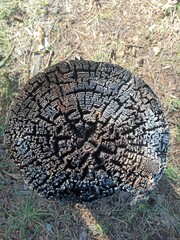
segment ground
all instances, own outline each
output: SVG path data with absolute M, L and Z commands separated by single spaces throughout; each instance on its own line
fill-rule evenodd
M 0 40 L 0 159 L 0 239 L 19 240 L 29 239 L 42 240 L 92 240 L 173 240 L 178 239 L 178 229 L 180 220 L 179 185 L 179 172 L 178 163 L 180 159 L 179 147 L 180 143 L 180 70 L 179 66 L 180 56 L 180 1 L 150 0 L 136 0 L 132 1 L 122 0 L 33 0 L 29 1 L 21 0 L 2 0 L 0 4 L 0 23 L 1 27 Z M 3 136 L 5 127 L 4 120 L 9 105 L 13 98 L 28 79 L 48 66 L 63 60 L 74 59 L 74 57 L 81 57 L 85 59 L 115 63 L 127 68 L 147 82 L 159 98 L 162 104 L 164 112 L 169 124 L 170 134 L 170 142 L 167 167 L 166 171 L 158 186 L 152 193 L 149 201 L 132 206 L 120 194 L 95 202 L 83 205 L 51 202 L 46 200 L 31 192 L 25 184 L 16 167 L 9 159 L 3 145 Z

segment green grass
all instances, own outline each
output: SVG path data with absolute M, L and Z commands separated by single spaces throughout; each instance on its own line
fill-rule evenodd
M 173 207 L 171 201 L 168 196 L 162 195 L 157 196 L 157 192 L 150 195 L 152 200 L 145 203 L 138 204 L 134 206 L 129 207 L 128 204 L 123 204 L 122 202 L 116 203 L 116 207 L 112 209 L 101 211 L 101 214 L 105 213 L 104 214 L 100 221 L 98 221 L 100 225 L 105 233 L 109 233 L 113 240 L 115 239 L 111 233 L 117 231 L 125 237 L 121 239 L 136 239 L 140 240 L 159 239 L 167 239 L 169 233 L 167 232 L 174 230 L 178 234 L 178 212 L 176 215 L 176 210 L 178 207 L 178 199 L 173 198 Z M 166 230 L 171 227 L 171 230 Z M 170 193 L 170 194 L 172 198 L 172 193 Z M 105 220 L 102 220 L 104 216 Z M 106 215 L 108 212 L 108 216 Z
M 108 57 L 106 53 L 103 51 L 99 50 L 97 51 L 93 54 L 92 59 L 95 61 L 105 61 Z
M 14 1 L 8 0 L 2 0 L 0 3 L 0 20 L 5 19 L 6 19 L 12 15 L 13 13 L 17 13 L 19 8 L 20 7 L 18 7 L 21 0 L 12 0 Z
M 180 5 L 179 0 L 177 3 L 173 5 L 166 8 L 164 8 L 164 15 L 168 16 L 171 15 L 177 11 L 180 11 Z
M 112 14 L 110 10 L 109 12 L 105 12 L 100 14 L 97 14 L 94 18 L 95 22 L 96 20 L 98 24 L 100 24 L 102 20 L 103 21 L 104 21 L 112 16 Z
M 10 44 L 9 43 L 8 35 L 8 31 L 6 27 L 2 24 L 1 24 L 0 39 L 0 50 L 1 48 L 0 53 L 1 54 L 8 49 Z M 2 60 L 3 56 L 0 56 L 1 57 L 0 61 Z
M 0 175 L 5 171 L 7 171 L 11 164 L 11 162 L 9 161 L 7 161 L 7 156 L 4 155 L 4 157 L 3 155 L 0 159 Z
M 9 212 L 8 215 L 6 226 L 5 235 L 9 240 L 8 236 L 13 236 L 14 233 L 16 237 L 16 239 L 18 239 L 34 239 L 35 235 L 46 226 L 44 224 L 44 220 L 48 215 L 49 217 L 49 212 L 46 208 L 46 210 L 39 209 L 37 205 L 36 206 L 37 202 L 30 194 L 30 196 L 24 197 L 21 200 L 19 197 L 19 201 L 12 211 Z M 31 237 L 29 238 L 29 234 Z
M 9 93 L 9 89 L 7 77 L 6 77 L 4 72 L 3 74 L 3 70 L 0 74 L 0 97 L 3 99 L 8 97 Z
M 0 106 L 1 110 L 0 112 L 4 114 L 0 114 L 0 137 L 2 137 L 4 133 L 5 127 L 5 116 L 6 118 L 5 114 L 7 105 L 10 99 L 9 86 L 8 81 L 6 75 L 5 77 L 4 68 L 3 71 L 0 72 L 0 102 L 1 102 Z
M 0 129 L 0 136 L 3 136 L 5 129 L 5 125 L 2 123 L 1 122 Z M 0 120 L 0 121 L 4 122 L 4 120 Z
M 180 125 L 175 126 L 173 129 L 172 127 L 171 133 L 174 139 L 178 142 L 180 142 Z
M 168 164 L 168 165 L 165 171 L 165 177 L 169 180 L 175 182 L 179 181 L 178 180 L 180 181 L 179 169 L 177 167 L 173 166 L 171 165 L 173 164 Z
M 175 111 L 180 110 L 180 98 L 175 98 L 169 97 L 165 99 L 166 107 L 167 105 L 168 112 L 172 112 Z

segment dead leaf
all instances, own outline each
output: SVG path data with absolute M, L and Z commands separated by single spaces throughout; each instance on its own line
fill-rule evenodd
M 38 28 L 38 34 L 37 38 L 39 42 L 40 45 L 43 45 L 43 41 L 45 33 L 44 35 L 44 31 L 41 25 L 39 25 Z
M 150 32 L 154 32 L 155 29 L 157 29 L 157 25 L 156 24 L 152 24 L 148 29 Z
M 40 24 L 38 27 L 37 33 L 36 31 L 35 34 L 35 38 L 31 52 L 35 53 L 39 52 L 45 48 L 44 45 L 45 34 L 44 30 Z
M 135 57 L 136 57 L 136 48 L 134 47 L 132 47 L 132 56 Z
M 133 36 L 132 39 L 134 43 L 140 42 L 139 41 L 139 37 L 137 36 Z
M 30 76 L 33 77 L 39 72 L 41 64 L 41 58 L 42 58 L 41 54 L 37 53 L 34 53 L 32 56 L 32 61 L 33 63 L 31 69 Z
M 156 47 L 153 47 L 153 51 L 155 56 L 156 56 L 160 53 L 161 49 L 162 48 L 158 46 L 154 46 Z

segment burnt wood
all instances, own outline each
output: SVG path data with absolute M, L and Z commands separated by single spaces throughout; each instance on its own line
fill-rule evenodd
M 100 197 L 108 196 L 120 190 L 128 191 L 138 195 L 143 195 L 152 190 L 162 175 L 165 167 L 169 135 L 167 123 L 164 117 L 160 103 L 157 97 L 144 81 L 131 75 L 129 71 L 117 65 L 100 62 L 86 61 L 81 59 L 67 62 L 62 62 L 50 67 L 29 80 L 13 102 L 8 112 L 6 124 L 5 142 L 9 149 L 11 157 L 18 166 L 30 187 L 48 199 L 82 201 L 91 201 Z

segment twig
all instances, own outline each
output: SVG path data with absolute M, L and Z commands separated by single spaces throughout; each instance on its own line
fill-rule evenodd
M 21 175 L 19 174 L 10 173 L 4 170 L 3 169 L 3 173 L 11 177 L 12 177 L 12 178 L 17 180 L 22 179 Z
M 138 48 L 145 48 L 143 46 L 131 44 L 124 44 L 126 47 L 131 48 L 133 47 Z
M 46 68 L 49 67 L 52 59 L 52 57 L 54 53 L 54 51 L 52 49 L 49 54 L 48 61 L 47 60 Z

